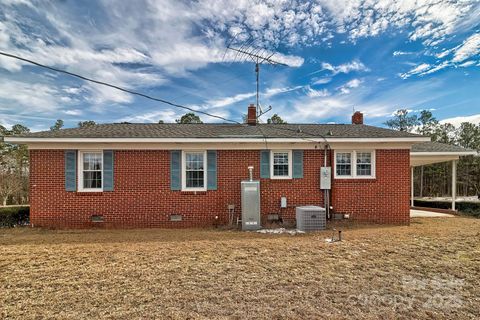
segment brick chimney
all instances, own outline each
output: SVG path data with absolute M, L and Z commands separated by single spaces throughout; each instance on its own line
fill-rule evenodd
M 257 118 L 256 111 L 257 113 L 256 107 L 254 104 L 250 104 L 248 108 L 247 119 L 247 124 L 250 125 L 256 125 L 257 123 Z
M 352 116 L 352 124 L 363 124 L 363 113 L 362 113 L 358 111 L 356 111 Z

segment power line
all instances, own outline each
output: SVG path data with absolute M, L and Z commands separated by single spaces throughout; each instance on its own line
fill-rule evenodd
M 217 81 L 221 81 L 222 86 L 223 85 L 232 81 L 239 78 L 248 76 L 246 72 L 242 73 L 240 73 L 232 77 L 230 77 L 224 80 L 219 80 Z M 171 98 L 171 99 L 175 100 L 189 95 L 198 97 L 203 98 L 201 95 L 192 93 L 184 93 Z
M 194 112 L 202 114 L 215 118 L 229 122 L 237 124 L 243 124 L 237 121 L 229 119 L 224 117 L 209 113 L 204 111 L 198 110 L 178 104 L 162 99 L 150 96 L 150 95 L 127 89 L 105 82 L 93 79 L 74 73 L 64 70 L 49 66 L 15 55 L 7 53 L 0 51 L 0 55 L 1 55 L 19 60 L 53 71 L 66 74 L 75 77 L 79 78 L 83 80 L 102 85 L 116 89 L 124 92 L 143 97 L 144 98 L 163 103 L 174 107 L 188 110 Z M 327 143 L 326 137 L 322 135 L 309 133 L 302 130 L 301 131 L 293 129 L 287 128 L 275 127 L 275 129 L 294 132 L 299 133 L 304 133 L 310 136 L 310 138 L 315 137 L 320 137 L 324 139 L 325 143 Z M 267 137 L 263 131 L 264 130 L 259 130 L 264 139 L 267 146 Z M 314 142 L 318 142 L 305 137 L 298 137 L 304 140 Z
M 303 133 L 309 136 L 308 137 L 296 136 L 299 138 L 303 140 L 311 142 L 318 143 L 318 141 L 311 139 L 315 138 L 319 137 L 323 139 L 326 144 L 328 144 L 328 142 L 327 138 L 323 135 L 317 133 L 313 133 L 305 131 L 301 129 L 300 124 L 298 129 L 285 128 L 280 124 L 273 124 L 273 128 L 276 130 L 282 130 L 296 133 L 298 134 Z
M 191 111 L 195 113 L 199 113 L 205 115 L 232 123 L 241 124 L 241 123 L 235 120 L 228 119 L 224 117 L 212 114 L 204 111 L 198 110 L 185 106 L 178 104 L 159 98 L 154 97 L 146 94 L 131 90 L 127 89 L 105 82 L 93 79 L 71 72 L 42 64 L 19 56 L 7 53 L 0 51 L 0 55 L 1 55 L 19 60 L 53 71 L 69 75 L 90 82 L 109 87 L 134 95 L 140 96 L 144 98 L 163 103 L 174 107 L 183 109 Z

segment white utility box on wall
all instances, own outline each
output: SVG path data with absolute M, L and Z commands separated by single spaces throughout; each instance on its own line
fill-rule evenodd
M 320 174 L 320 189 L 323 190 L 330 190 L 331 188 L 331 167 L 321 167 Z

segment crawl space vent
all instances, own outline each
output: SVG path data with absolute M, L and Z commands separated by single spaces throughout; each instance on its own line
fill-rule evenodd
M 91 221 L 94 222 L 104 222 L 104 218 L 103 215 L 92 215 L 91 217 Z
M 182 221 L 182 215 L 178 214 L 174 214 L 170 215 L 170 221 Z

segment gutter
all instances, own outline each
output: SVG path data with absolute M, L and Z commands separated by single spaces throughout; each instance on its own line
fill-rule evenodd
M 456 152 L 452 151 L 454 152 L 410 152 L 411 156 L 455 156 L 478 155 L 478 152 L 474 151 L 460 151 Z
M 430 137 L 412 137 L 390 138 L 327 138 L 327 139 L 315 137 L 289 138 L 56 138 L 22 137 L 9 136 L 5 138 L 5 142 L 14 143 L 101 143 L 225 143 L 257 143 L 266 141 L 271 142 L 287 143 L 290 142 L 294 143 L 303 142 L 301 143 L 310 142 L 316 143 L 333 142 L 369 143 L 376 142 L 402 142 L 417 143 L 430 141 Z

